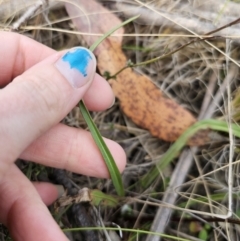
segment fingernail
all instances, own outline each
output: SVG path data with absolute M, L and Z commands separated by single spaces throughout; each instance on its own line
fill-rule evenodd
M 110 107 L 109 108 L 113 107 L 114 103 L 115 105 L 115 100 L 116 98 L 114 96 L 113 101 Z
M 94 77 L 96 69 L 96 59 L 92 52 L 87 49 L 83 47 L 77 47 L 72 49 L 71 49 L 60 58 L 55 64 L 55 65 L 59 71 L 68 81 L 74 88 L 79 88 L 86 84 L 89 81 Z
M 58 198 L 62 197 L 65 192 L 64 187 L 61 185 L 55 185 L 56 189 L 57 187 L 58 193 Z

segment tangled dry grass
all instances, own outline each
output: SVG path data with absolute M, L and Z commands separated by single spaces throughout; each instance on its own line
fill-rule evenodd
M 221 138 L 201 147 L 186 147 L 165 170 L 159 170 L 159 176 L 153 185 L 144 190 L 140 185 L 134 186 L 167 151 L 171 144 L 153 137 L 145 130 L 141 129 L 130 121 L 122 112 L 117 101 L 113 107 L 105 112 L 92 114 L 97 125 L 103 136 L 114 140 L 121 144 L 127 153 L 128 163 L 123 175 L 123 179 L 128 198 L 116 209 L 108 209 L 102 212 L 103 220 L 117 223 L 123 228 L 143 230 L 150 230 L 189 240 L 238 240 L 240 231 L 239 226 L 239 159 L 239 140 L 233 137 L 231 131 L 227 134 L 221 134 Z M 207 41 L 197 41 L 168 57 L 145 66 L 135 67 L 136 71 L 149 76 L 162 91 L 187 109 L 198 119 L 219 119 L 227 121 L 231 129 L 231 123 L 238 123 L 239 109 L 239 66 L 240 56 L 239 23 L 214 34 L 215 37 Z M 105 6 L 122 19 L 142 13 L 138 20 L 126 27 L 123 49 L 128 58 L 137 63 L 152 59 L 189 42 L 194 37 L 198 37 L 236 19 L 238 14 L 239 3 L 231 1 L 183 1 L 144 1 L 131 0 L 127 1 L 99 1 Z M 44 8 L 19 29 L 19 32 L 57 50 L 68 48 L 81 44 L 86 45 L 84 41 L 80 42 L 76 35 L 75 30 L 62 4 L 51 8 Z M 87 186 L 91 188 L 98 188 L 109 194 L 115 193 L 109 180 L 98 180 L 73 174 L 69 174 L 70 179 L 78 186 Z M 76 127 L 87 128 L 77 107 L 63 120 L 66 124 Z M 123 240 L 172 240 L 171 238 L 148 235 L 125 233 Z M 32 178 L 40 180 L 39 166 L 32 168 Z M 13 20 L 8 15 L 8 22 L 2 22 L 2 28 L 8 29 Z M 228 185 L 231 178 L 233 187 Z M 49 172 L 46 168 L 41 172 Z M 48 28 L 44 30 L 40 26 Z

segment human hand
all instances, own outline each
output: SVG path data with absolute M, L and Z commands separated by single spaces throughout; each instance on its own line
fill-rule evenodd
M 49 241 L 53 240 L 64 241 L 68 240 L 53 219 L 46 206 L 52 203 L 58 197 L 58 191 L 54 185 L 46 183 L 38 183 L 32 184 L 15 165 L 14 161 L 19 158 L 62 169 L 97 177 L 109 177 L 108 172 L 104 162 L 90 134 L 84 130 L 68 127 L 59 123 L 76 104 L 83 98 L 88 109 L 96 111 L 104 110 L 112 105 L 114 97 L 110 87 L 104 79 L 95 73 L 96 64 L 95 57 L 84 48 L 77 48 L 66 53 L 66 51 L 59 53 L 26 37 L 13 33 L 0 32 L 0 86 L 5 88 L 0 89 L 0 167 L 0 221 L 8 227 L 14 240 L 35 241 L 41 240 Z M 107 144 L 121 172 L 126 164 L 126 158 L 123 150 L 117 143 L 106 139 Z

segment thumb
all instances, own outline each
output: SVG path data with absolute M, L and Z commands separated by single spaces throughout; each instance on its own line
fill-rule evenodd
M 96 63 L 95 57 L 89 50 L 79 47 L 64 53 L 57 53 L 34 66 L 16 78 L 8 85 L 4 89 L 0 90 L 0 144 L 1 161 L 9 164 L 13 162 L 24 150 L 28 146 L 41 135 L 64 118 L 67 114 L 78 102 L 84 95 L 90 86 L 95 75 Z

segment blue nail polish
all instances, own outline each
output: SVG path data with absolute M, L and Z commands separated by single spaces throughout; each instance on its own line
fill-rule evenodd
M 85 84 L 90 80 L 92 80 L 94 75 L 95 75 L 96 65 L 96 61 L 95 57 L 92 52 L 85 48 L 81 47 L 77 47 L 70 50 L 66 53 L 57 61 L 55 65 L 59 71 L 69 82 L 74 88 L 79 88 Z
M 76 69 L 83 74 L 84 77 L 88 76 L 87 75 L 87 67 L 89 63 L 92 59 L 92 57 L 87 49 L 83 48 L 76 48 L 71 51 L 67 52 L 62 58 L 62 59 L 70 64 L 71 69 L 75 68 Z M 80 60 L 81 58 L 81 62 Z

